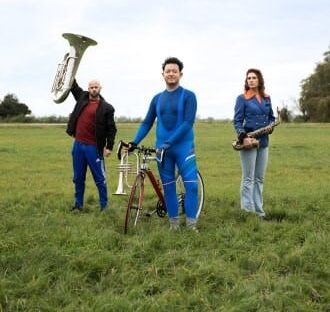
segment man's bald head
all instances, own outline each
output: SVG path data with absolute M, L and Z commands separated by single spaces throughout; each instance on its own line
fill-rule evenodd
M 102 88 L 100 83 L 99 81 L 94 79 L 89 82 L 88 87 L 89 94 L 91 99 L 98 99 Z
M 88 85 L 88 88 L 92 86 L 96 85 L 100 87 L 101 87 L 100 81 L 95 79 L 94 79 L 90 81 Z

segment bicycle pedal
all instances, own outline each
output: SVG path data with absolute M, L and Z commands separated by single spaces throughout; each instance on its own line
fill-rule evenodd
M 151 211 L 149 211 L 145 213 L 145 216 L 150 217 L 157 211 L 155 210 Z

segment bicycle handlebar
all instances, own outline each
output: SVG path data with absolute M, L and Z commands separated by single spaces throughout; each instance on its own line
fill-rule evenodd
M 149 156 L 155 153 L 156 155 L 156 160 L 163 164 L 164 155 L 165 151 L 164 149 L 158 149 L 154 147 L 136 146 L 133 148 L 137 150 L 145 156 Z M 121 152 L 123 147 L 129 148 L 130 146 L 130 144 L 120 140 L 117 150 L 117 156 L 120 161 L 121 159 Z M 160 157 L 158 159 L 157 155 L 158 153 Z

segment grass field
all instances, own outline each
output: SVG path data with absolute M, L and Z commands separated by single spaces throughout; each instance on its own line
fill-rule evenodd
M 231 123 L 198 123 L 195 130 L 198 165 L 203 175 L 206 189 L 206 202 L 200 218 L 198 234 L 183 230 L 178 233 L 169 232 L 167 220 L 156 217 L 142 223 L 138 229 L 128 235 L 122 234 L 127 197 L 111 195 L 117 188 L 118 175 L 116 169 L 118 162 L 114 154 L 107 161 L 107 173 L 109 182 L 110 208 L 106 213 L 99 213 L 97 192 L 89 173 L 87 180 L 85 212 L 81 213 L 68 212 L 73 202 L 73 191 L 71 161 L 71 138 L 66 135 L 64 126 L 46 126 L 0 125 L 0 311 L 222 311 L 226 312 L 247 311 L 330 311 L 330 159 L 330 124 L 284 124 L 277 127 L 271 137 L 270 155 L 264 190 L 264 208 L 272 219 L 268 223 L 239 210 L 239 186 L 241 173 L 238 153 L 232 150 L 231 145 L 234 134 Z M 118 124 L 118 139 L 130 140 L 137 128 L 137 124 Z M 149 137 L 143 144 L 152 146 L 153 136 Z

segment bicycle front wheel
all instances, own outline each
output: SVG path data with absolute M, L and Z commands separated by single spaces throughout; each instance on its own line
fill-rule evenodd
M 196 218 L 198 218 L 203 208 L 204 204 L 204 197 L 205 195 L 204 184 L 202 176 L 199 171 L 197 171 L 198 187 L 198 202 Z M 185 201 L 185 191 L 184 184 L 180 175 L 178 175 L 176 181 L 177 194 L 179 203 L 179 208 L 183 214 L 185 211 L 185 207 L 184 209 Z
M 130 227 L 136 227 L 142 210 L 142 205 L 144 197 L 144 178 L 142 174 L 138 174 L 131 189 L 130 195 L 127 208 L 125 221 L 125 225 L 124 230 L 125 234 L 128 233 L 129 226 Z

